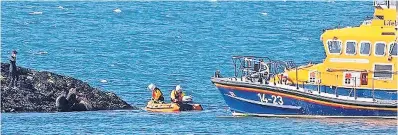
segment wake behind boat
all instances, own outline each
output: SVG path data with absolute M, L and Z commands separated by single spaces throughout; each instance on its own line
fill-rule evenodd
M 218 71 L 211 80 L 219 90 L 234 115 L 278 116 L 331 117 L 391 117 L 396 118 L 397 114 L 397 82 L 398 78 L 397 73 L 397 55 L 396 6 L 388 2 L 386 3 L 374 3 L 375 9 L 373 20 L 366 20 L 362 25 L 355 27 L 326 30 L 321 37 L 326 53 L 326 57 L 322 63 L 315 64 L 311 63 L 301 66 L 297 66 L 291 61 L 287 62 L 271 60 L 267 57 L 243 56 L 233 56 L 233 61 L 235 69 L 235 75 L 231 77 L 222 77 Z

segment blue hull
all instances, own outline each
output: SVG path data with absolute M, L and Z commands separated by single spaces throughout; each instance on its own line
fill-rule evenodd
M 285 115 L 294 115 L 335 116 L 397 116 L 397 109 L 392 108 L 369 106 L 363 106 L 350 104 L 346 105 L 338 104 L 331 102 L 323 101 L 319 100 L 315 100 L 295 95 L 290 95 L 286 93 L 283 93 L 277 90 L 267 89 L 252 91 L 251 88 L 239 87 L 227 87 L 217 86 L 221 93 L 224 99 L 230 108 L 232 112 L 236 112 L 246 114 L 262 114 Z

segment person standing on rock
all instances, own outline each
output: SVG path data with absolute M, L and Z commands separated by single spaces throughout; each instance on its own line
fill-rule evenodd
M 13 50 L 10 58 L 9 76 L 11 80 L 10 80 L 9 84 L 9 88 L 15 88 L 17 85 L 18 78 L 18 74 L 17 70 L 16 61 L 17 51 L 15 50 Z

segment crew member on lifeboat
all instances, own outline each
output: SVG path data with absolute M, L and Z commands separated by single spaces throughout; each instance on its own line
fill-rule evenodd
M 174 91 L 173 89 L 170 95 L 171 99 L 171 102 L 177 104 L 179 106 L 181 111 L 193 110 L 194 108 L 195 107 L 190 104 L 187 104 L 187 103 L 183 101 L 184 94 L 182 90 L 183 90 L 181 86 L 179 85 L 177 85 Z
M 182 91 L 182 87 L 179 85 L 177 85 L 174 91 L 173 89 L 170 95 L 172 104 L 173 103 L 176 103 L 181 104 L 182 102 L 182 100 L 184 95 Z
M 163 94 L 160 89 L 153 84 L 149 84 L 151 85 L 148 85 L 148 89 L 152 91 L 152 98 L 151 100 L 155 103 L 164 103 L 164 99 Z

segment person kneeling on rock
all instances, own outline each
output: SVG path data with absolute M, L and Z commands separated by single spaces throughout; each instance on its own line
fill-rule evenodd
M 148 89 L 152 91 L 152 97 L 151 101 L 152 100 L 156 103 L 164 103 L 164 99 L 163 94 L 160 89 L 153 84 L 149 84 L 151 85 L 148 85 Z

